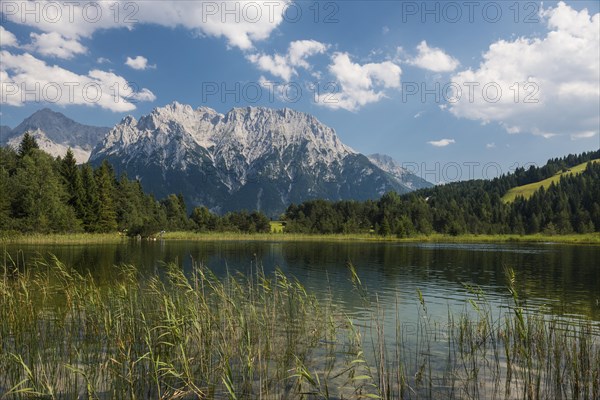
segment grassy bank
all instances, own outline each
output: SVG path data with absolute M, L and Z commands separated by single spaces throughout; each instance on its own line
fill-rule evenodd
M 393 236 L 384 237 L 373 234 L 304 234 L 282 233 L 258 234 L 216 233 L 172 232 L 168 232 L 162 237 L 166 240 L 228 240 L 285 241 L 346 241 L 369 242 L 402 242 L 409 243 L 413 242 L 452 243 L 482 243 L 515 242 L 560 243 L 600 244 L 600 233 L 564 235 L 545 235 L 541 234 L 531 235 L 478 235 L 468 234 L 456 236 L 438 234 L 426 235 L 420 235 L 404 238 L 400 238 Z
M 445 331 L 440 334 L 439 323 L 428 319 L 427 300 L 418 292 L 419 327 L 407 335 L 399 314 L 393 324 L 385 324 L 383 313 L 362 287 L 354 268 L 349 269 L 357 293 L 371 312 L 370 321 L 359 326 L 336 307 L 333 299 L 319 301 L 295 280 L 279 272 L 267 277 L 259 271 L 251 276 L 234 275 L 219 280 L 208 270 L 199 266 L 187 277 L 173 264 L 151 276 L 138 276 L 135 267 L 115 268 L 114 281 L 100 283 L 65 266 L 53 258 L 18 270 L 5 264 L 0 271 L 0 398 L 125 398 L 198 398 L 344 398 L 421 399 L 596 398 L 600 395 L 600 345 L 597 327 L 586 321 L 565 325 L 560 321 L 530 314 L 522 310 L 510 270 L 508 292 L 513 293 L 514 305 L 502 315 L 494 317 L 482 291 L 472 287 L 471 313 L 449 315 Z
M 314 234 L 272 233 L 260 233 L 248 234 L 228 232 L 208 232 L 204 233 L 190 232 L 167 232 L 161 236 L 149 240 L 224 241 L 324 241 L 338 242 L 342 241 L 355 242 L 386 242 L 415 243 L 419 242 L 440 243 L 492 243 L 515 242 L 547 243 L 600 244 L 600 233 L 561 235 L 546 235 L 542 234 L 528 235 L 480 235 L 468 234 L 456 236 L 437 234 L 412 236 L 407 238 L 400 238 L 393 236 L 384 237 L 373 234 Z M 0 243 L 9 244 L 73 244 L 118 243 L 128 240 L 133 240 L 117 233 L 107 234 L 80 234 L 15 234 L 8 236 L 0 234 Z
M 127 237 L 118 233 L 76 233 L 54 234 L 45 234 L 37 233 L 27 234 L 13 233 L 15 232 L 7 233 L 0 232 L 0 244 L 8 244 L 12 243 L 21 244 L 91 244 L 104 243 L 108 244 L 113 243 L 119 243 L 128 239 Z

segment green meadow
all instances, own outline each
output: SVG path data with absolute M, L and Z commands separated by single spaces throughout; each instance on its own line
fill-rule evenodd
M 566 171 L 562 171 L 549 178 L 536 182 L 525 185 L 512 188 L 502 197 L 502 200 L 507 203 L 513 202 L 517 197 L 521 196 L 528 200 L 535 192 L 541 188 L 547 189 L 553 183 L 558 184 L 561 178 L 565 176 L 581 174 L 586 168 L 588 162 L 585 162 L 570 168 Z M 594 163 L 600 162 L 600 159 L 590 161 Z

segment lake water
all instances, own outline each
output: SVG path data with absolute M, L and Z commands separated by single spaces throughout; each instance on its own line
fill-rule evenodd
M 380 307 L 389 314 L 400 314 L 404 322 L 408 324 L 415 320 L 419 306 L 418 290 L 422 293 L 431 317 L 446 319 L 449 307 L 454 313 L 463 310 L 474 297 L 464 284 L 481 287 L 493 309 L 500 309 L 513 304 L 506 285 L 505 268 L 510 266 L 516 271 L 517 287 L 527 307 L 536 311 L 571 318 L 588 318 L 600 324 L 600 246 L 544 244 L 474 244 L 306 242 L 171 241 L 141 242 L 132 241 L 107 245 L 12 245 L 7 248 L 9 254 L 20 263 L 54 254 L 64 263 L 103 279 L 110 279 L 112 265 L 131 264 L 148 273 L 160 270 L 165 263 L 176 263 L 188 272 L 194 262 L 203 263 L 219 276 L 232 272 L 249 273 L 259 267 L 269 274 L 277 268 L 296 278 L 318 297 L 331 296 L 344 312 L 359 318 L 368 307 L 351 282 L 348 261 L 353 263 L 362 282 L 372 300 L 378 300 Z
M 89 272 L 101 283 L 115 281 L 114 265 L 131 264 L 140 270 L 141 276 L 161 275 L 167 263 L 174 263 L 190 274 L 195 263 L 206 265 L 219 277 L 239 273 L 250 275 L 259 269 L 272 276 L 277 268 L 289 277 L 295 277 L 324 304 L 333 303 L 333 323 L 339 326 L 351 325 L 357 328 L 365 360 L 371 365 L 386 365 L 377 373 L 379 388 L 390 388 L 393 397 L 400 393 L 413 394 L 418 398 L 524 398 L 528 386 L 540 373 L 542 398 L 573 398 L 579 387 L 571 385 L 584 377 L 582 397 L 589 397 L 588 387 L 600 388 L 584 372 L 573 376 L 568 357 L 584 344 L 577 339 L 577 333 L 590 329 L 591 346 L 578 354 L 594 363 L 600 358 L 600 246 L 544 244 L 469 244 L 227 241 L 128 241 L 120 244 L 84 245 L 12 245 L 5 248 L 13 263 L 22 266 L 41 258 L 49 259 L 52 254 L 64 263 L 83 272 Z M 515 316 L 514 302 L 507 285 L 506 268 L 512 268 L 516 274 L 515 284 L 526 313 L 532 313 L 554 322 L 544 326 L 543 334 L 527 347 L 532 353 L 525 352 L 519 344 L 522 336 L 512 336 L 505 348 L 502 343 L 507 316 Z M 310 369 L 324 376 L 344 377 L 352 350 L 345 332 L 316 343 Z M 477 320 L 478 312 L 498 331 L 498 335 L 488 335 Z M 559 337 L 556 328 L 574 341 L 544 342 L 549 338 Z M 349 263 L 353 264 L 362 286 L 353 284 Z M 553 343 L 549 353 L 540 353 L 536 346 Z M 538 357 L 531 368 L 525 368 L 530 353 Z M 345 387 L 343 383 L 339 393 L 330 398 L 349 398 L 341 394 Z M 550 354 L 557 362 L 546 365 Z M 474 329 L 462 329 L 463 323 L 472 325 Z M 560 383 L 552 382 L 558 370 Z M 563 345 L 572 346 L 563 354 Z M 562 384 L 564 371 L 570 371 Z M 503 349 L 511 350 L 509 359 Z

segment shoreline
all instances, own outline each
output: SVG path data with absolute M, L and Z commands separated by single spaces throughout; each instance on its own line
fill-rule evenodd
M 306 234 L 262 233 L 248 234 L 221 232 L 199 233 L 193 232 L 167 232 L 160 238 L 156 237 L 142 240 L 189 241 L 272 241 L 295 242 L 312 242 L 316 241 L 341 242 L 388 243 L 536 243 L 561 244 L 577 244 L 600 245 L 600 233 L 560 235 L 482 235 L 468 234 L 456 236 L 437 234 L 416 236 L 407 238 L 385 237 L 369 234 Z M 62 244 L 66 245 L 87 244 L 116 244 L 129 241 L 133 239 L 118 233 L 98 234 L 87 233 L 67 234 L 28 234 L 4 235 L 0 234 L 0 244 L 4 245 L 15 244 Z

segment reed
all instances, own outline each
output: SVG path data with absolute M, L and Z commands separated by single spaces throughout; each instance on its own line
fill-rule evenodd
M 357 269 L 350 266 L 350 277 L 370 314 L 368 324 L 343 314 L 330 293 L 318 299 L 297 281 L 279 270 L 268 276 L 259 267 L 250 275 L 230 274 L 221 279 L 199 264 L 186 274 L 176 265 L 166 265 L 150 276 L 141 276 L 134 266 L 116 266 L 111 281 L 100 282 L 52 257 L 24 266 L 6 259 L 0 270 L 0 398 L 162 399 L 323 398 L 443 399 L 483 398 L 487 399 L 600 398 L 600 339 L 597 325 L 589 321 L 570 322 L 530 312 L 519 300 L 517 273 L 507 270 L 507 284 L 513 300 L 509 309 L 495 315 L 480 288 L 469 287 L 472 297 L 460 315 L 449 314 L 446 326 L 429 317 L 426 297 L 417 293 L 419 320 L 417 331 L 407 334 L 400 314 L 386 315 L 378 297 L 363 287 Z

